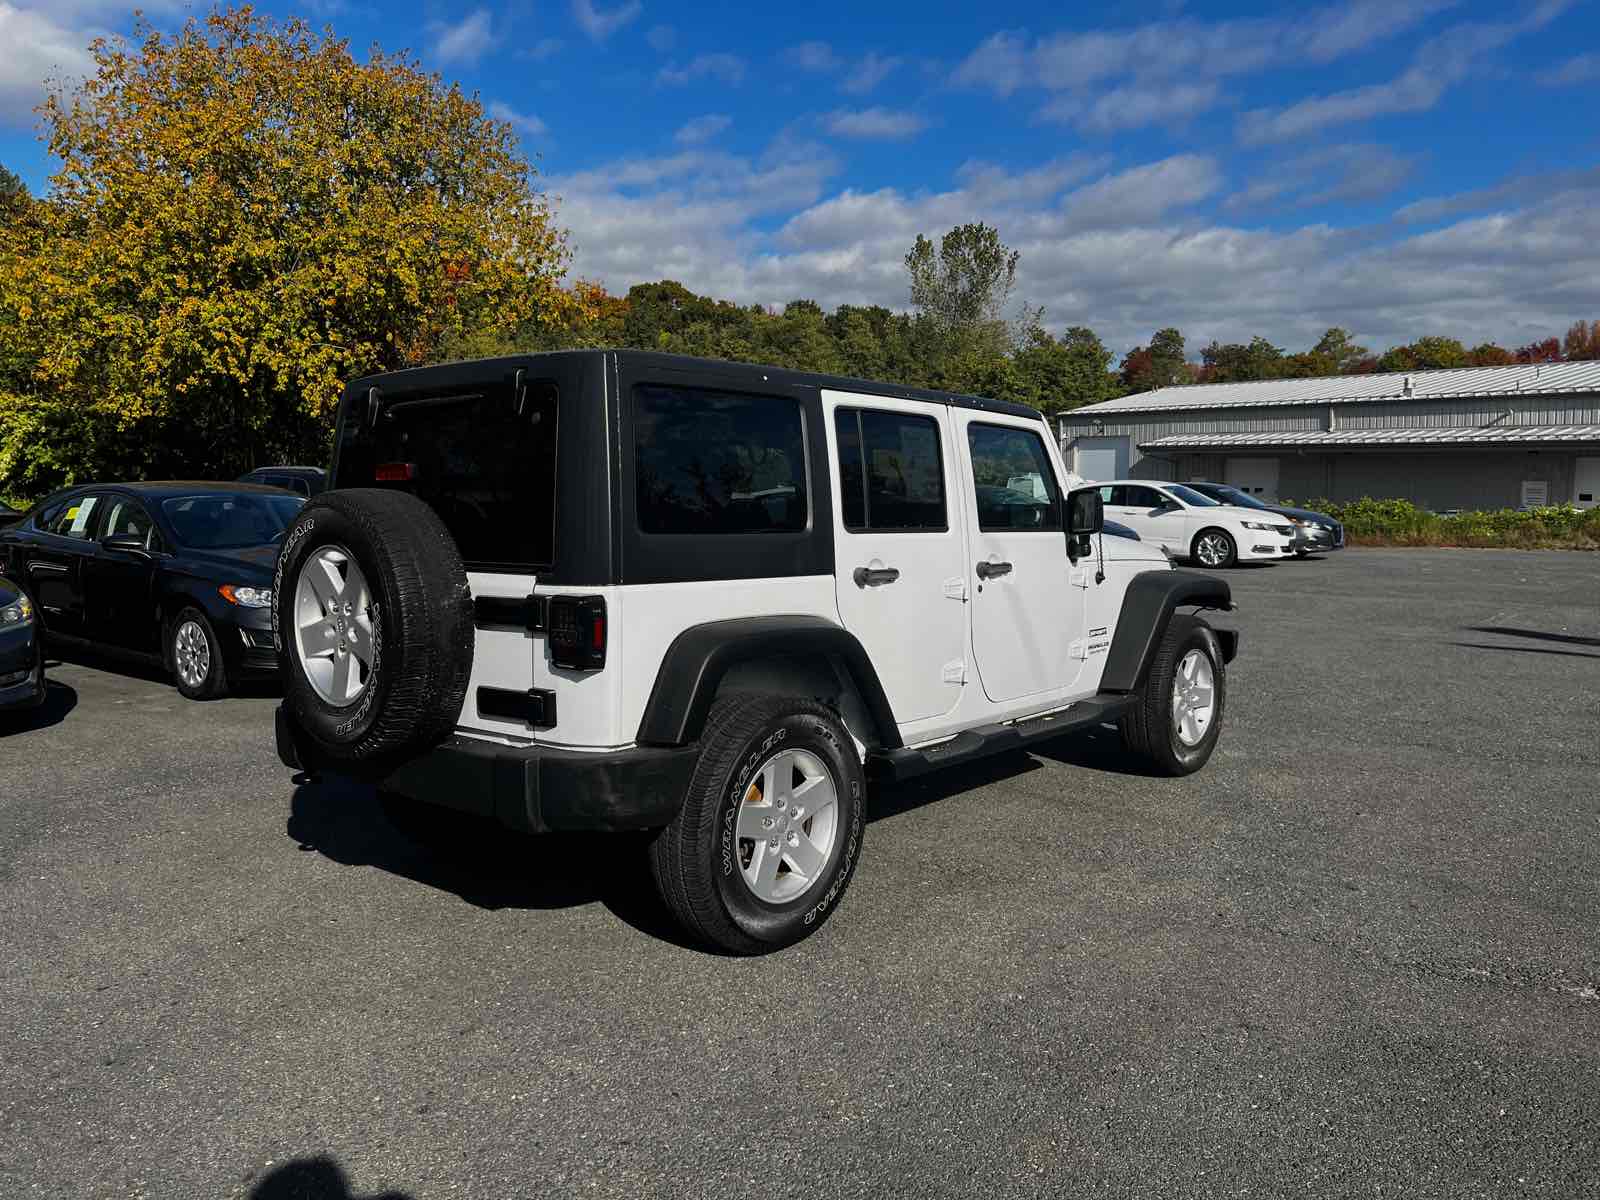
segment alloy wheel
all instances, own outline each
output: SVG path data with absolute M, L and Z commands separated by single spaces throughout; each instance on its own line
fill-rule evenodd
M 370 588 L 354 557 L 342 547 L 330 544 L 313 553 L 303 564 L 296 585 L 293 613 L 295 646 L 303 673 L 320 699 L 335 708 L 346 708 L 356 703 L 375 682 L 376 657 Z
M 793 902 L 818 882 L 832 857 L 839 830 L 838 792 L 834 779 L 821 759 L 805 750 L 789 749 L 770 756 L 752 778 L 738 807 L 736 826 L 740 874 L 752 894 L 769 905 Z
M 174 669 L 186 687 L 195 690 L 203 686 L 211 671 L 211 652 L 209 639 L 203 628 L 195 620 L 186 620 L 177 628 L 174 638 Z
M 1187 747 L 1193 747 L 1203 741 L 1211 725 L 1215 710 L 1215 683 L 1214 670 L 1209 656 L 1201 649 L 1192 649 L 1182 659 L 1174 678 L 1172 712 L 1174 729 L 1181 743 Z

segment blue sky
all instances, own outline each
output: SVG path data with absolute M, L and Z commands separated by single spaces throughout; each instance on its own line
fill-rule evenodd
M 902 257 L 916 234 L 985 219 L 1022 253 L 1019 298 L 1044 307 L 1047 326 L 1089 324 L 1120 351 L 1175 323 L 1191 346 L 1261 334 L 1292 350 L 1309 345 L 1327 325 L 1346 325 L 1376 348 L 1431 332 L 1515 345 L 1600 316 L 1600 141 L 1591 112 L 1600 79 L 1600 21 L 1593 0 L 1370 0 L 1309 6 L 1181 3 L 972 5 L 880 0 L 875 5 L 690 7 L 657 0 L 515 0 L 501 4 L 363 4 L 356 0 L 270 1 L 262 9 L 329 24 L 356 47 L 409 48 L 515 125 L 572 235 L 576 273 L 617 289 L 668 276 L 697 290 L 746 302 L 906 303 Z M 30 116 L 45 75 L 82 71 L 89 38 L 129 28 L 132 7 L 99 0 L 0 0 L 0 160 L 42 191 L 51 168 Z M 146 0 L 145 12 L 161 26 L 180 24 L 190 6 Z

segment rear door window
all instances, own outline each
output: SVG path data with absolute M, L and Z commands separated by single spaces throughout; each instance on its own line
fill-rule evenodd
M 938 422 L 929 417 L 875 410 L 839 409 L 834 416 L 839 447 L 842 508 L 846 529 L 909 532 L 942 531 L 948 529 Z
M 404 397 L 382 405 L 375 428 L 347 428 L 338 466 L 338 487 L 390 487 L 408 491 L 425 501 L 442 518 L 469 569 L 525 569 L 553 563 L 554 541 L 558 392 L 554 382 L 527 383 L 520 413 L 509 385 L 467 393 Z
M 72 498 L 59 509 L 48 515 L 49 523 L 44 529 L 51 534 L 76 540 L 90 540 L 94 534 L 97 511 L 103 506 L 104 494 L 92 493 Z
M 643 383 L 633 390 L 633 423 L 635 434 L 637 520 L 641 533 L 713 535 L 804 531 L 809 523 L 804 425 L 798 401 L 792 398 Z

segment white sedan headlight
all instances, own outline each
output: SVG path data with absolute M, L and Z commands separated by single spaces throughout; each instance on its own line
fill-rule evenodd
M 1279 532 L 1286 532 L 1285 527 L 1270 523 L 1260 522 L 1244 521 L 1242 523 L 1244 528 L 1258 531 Z
M 20 597 L 17 601 L 5 607 L 0 609 L 0 629 L 26 626 L 32 623 L 34 616 L 33 606 L 27 597 Z
M 248 608 L 266 608 L 271 606 L 274 594 L 270 588 L 259 588 L 251 586 L 228 584 L 219 588 L 220 594 L 232 604 Z

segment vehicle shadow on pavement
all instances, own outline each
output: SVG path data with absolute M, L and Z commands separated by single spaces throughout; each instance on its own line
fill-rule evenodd
M 491 822 L 462 815 L 451 821 L 451 843 L 436 847 L 415 842 L 393 826 L 371 786 L 329 776 L 302 782 L 298 776 L 285 832 L 304 849 L 346 866 L 371 866 L 451 894 L 481 909 L 560 909 L 600 902 L 617 918 L 646 935 L 686 948 L 705 949 L 685 938 L 662 905 L 654 889 L 647 858 L 649 833 L 518 834 Z
M 1102 725 L 1028 747 L 1030 753 L 1056 763 L 1113 774 L 1149 778 L 1170 778 L 1167 774 L 1155 768 L 1147 759 L 1127 748 L 1119 731 L 1114 726 Z
M 1463 631 L 1585 646 L 1600 647 L 1600 637 L 1546 632 L 1504 626 L 1488 625 L 1462 626 Z
M 347 1177 L 335 1161 L 324 1156 L 293 1160 L 275 1168 L 262 1178 L 250 1192 L 249 1200 L 412 1200 L 406 1192 L 390 1191 L 359 1198 L 350 1190 Z
M 68 685 L 46 678 L 46 695 L 43 704 L 38 707 L 0 713 L 0 738 L 17 734 L 34 732 L 62 723 L 77 705 L 78 699 L 77 691 Z

